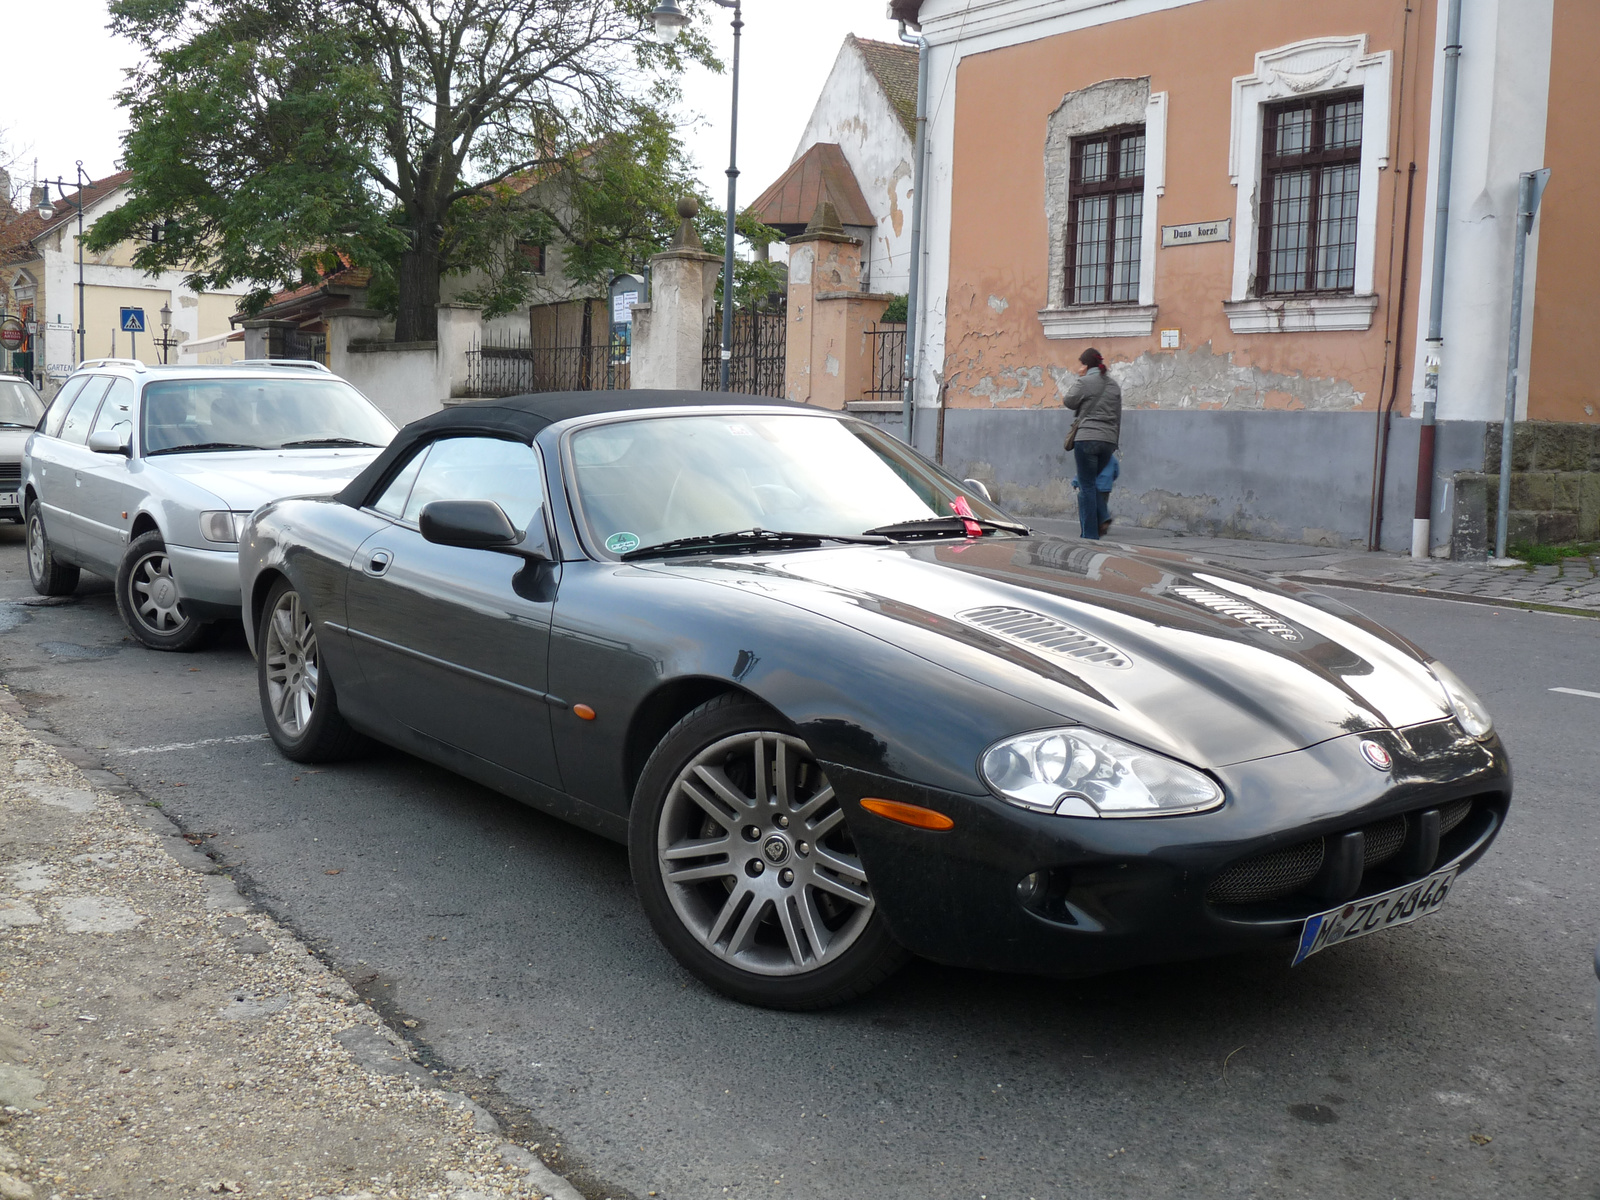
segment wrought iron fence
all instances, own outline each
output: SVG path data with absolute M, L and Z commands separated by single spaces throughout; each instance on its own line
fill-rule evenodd
M 782 398 L 786 387 L 786 324 L 784 311 L 735 310 L 733 324 L 732 356 L 730 362 L 730 392 Z M 703 343 L 702 390 L 715 391 L 720 388 L 720 362 L 722 334 L 722 314 L 718 309 L 707 322 Z
M 493 339 L 467 349 L 467 397 L 498 397 L 540 392 L 627 389 L 630 385 L 630 363 L 624 359 L 627 347 L 618 347 L 616 352 L 604 342 L 572 345 L 536 342 L 528 337 L 497 335 Z
M 878 401 L 902 401 L 904 386 L 904 372 L 907 326 L 903 323 L 878 323 L 868 333 L 872 350 L 872 386 L 864 391 L 862 399 Z
M 326 365 L 328 361 L 326 335 L 295 330 L 286 330 L 284 336 L 284 350 L 283 357 L 287 359 L 316 361 Z

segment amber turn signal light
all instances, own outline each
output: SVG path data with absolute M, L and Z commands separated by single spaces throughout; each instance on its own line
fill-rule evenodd
M 947 830 L 953 828 L 954 820 L 943 814 L 924 807 L 878 798 L 863 798 L 860 802 L 862 807 L 879 816 L 917 828 L 932 830 Z
M 572 711 L 581 719 L 588 721 L 592 721 L 596 719 L 596 713 L 593 708 L 585 704 L 580 703 L 572 705 Z

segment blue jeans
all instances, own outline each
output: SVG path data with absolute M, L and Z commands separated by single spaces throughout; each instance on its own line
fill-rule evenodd
M 1098 541 L 1101 524 L 1111 519 L 1106 493 L 1099 492 L 1096 485 L 1097 478 L 1115 453 L 1116 447 L 1114 443 L 1080 440 L 1075 442 L 1073 451 L 1078 475 L 1078 502 L 1081 538 Z

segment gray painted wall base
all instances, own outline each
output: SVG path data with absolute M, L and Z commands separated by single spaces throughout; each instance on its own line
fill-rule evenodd
M 1111 499 L 1114 519 L 1136 525 L 1206 535 L 1364 548 L 1367 543 L 1377 417 L 1371 413 L 1137 410 L 1123 412 L 1120 481 Z M 1061 448 L 1072 418 L 1066 409 L 951 409 L 945 413 L 944 465 L 953 475 L 983 479 L 1004 508 L 1019 516 L 1076 516 L 1070 455 Z M 1455 474 L 1482 470 L 1486 422 L 1447 421 L 1439 423 L 1435 454 L 1433 547 L 1448 549 L 1454 520 Z M 1396 417 L 1391 424 L 1383 508 L 1382 547 L 1393 552 L 1410 549 L 1420 420 Z M 937 410 L 918 410 L 919 423 L 934 426 Z M 899 420 L 878 422 L 898 435 Z

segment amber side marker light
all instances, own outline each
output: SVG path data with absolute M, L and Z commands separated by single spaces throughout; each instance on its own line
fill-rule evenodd
M 931 830 L 947 830 L 953 828 L 954 820 L 943 814 L 927 808 L 880 798 L 863 798 L 860 802 L 862 807 L 879 816 L 914 827 Z
M 588 721 L 595 720 L 597 715 L 594 709 L 588 705 L 579 703 L 572 706 L 572 711 L 581 719 Z

